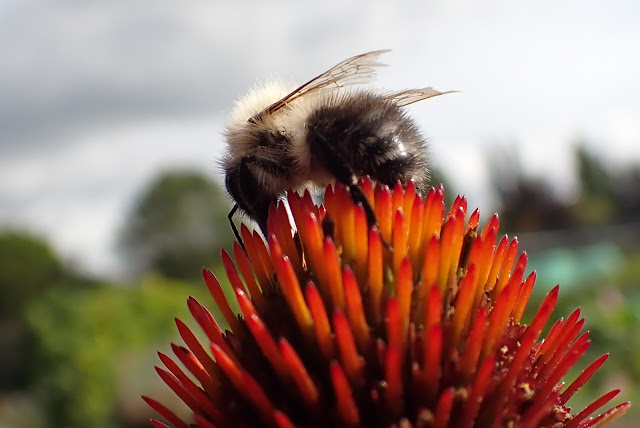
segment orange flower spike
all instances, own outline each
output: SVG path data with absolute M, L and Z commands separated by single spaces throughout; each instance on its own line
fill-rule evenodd
M 371 345 L 369 327 L 366 321 L 359 287 L 355 276 L 352 270 L 347 265 L 343 269 L 343 280 L 347 314 L 353 334 L 360 350 L 363 354 L 369 350 Z
M 329 214 L 334 222 L 335 226 L 335 231 L 334 238 L 337 243 L 342 243 L 346 239 L 345 234 L 349 232 L 344 229 L 347 227 L 347 223 L 353 221 L 353 217 L 351 216 L 348 222 L 345 217 L 344 218 L 342 213 L 349 214 L 349 207 L 353 207 L 354 203 L 350 195 L 345 186 L 339 183 L 336 183 L 334 189 L 333 204 L 327 207 Z
M 563 353 L 567 348 L 567 344 L 563 344 L 566 338 L 570 342 L 574 339 L 577 332 L 571 337 L 569 337 L 571 331 L 578 322 L 581 310 L 579 308 L 574 311 L 560 327 L 556 330 L 557 334 L 553 335 L 551 330 L 542 344 L 540 351 L 540 362 L 546 366 L 559 348 Z M 584 325 L 584 319 L 582 323 Z
M 373 182 L 369 176 L 367 176 L 361 181 L 361 185 L 360 186 L 364 194 L 367 198 L 369 202 L 371 205 L 371 207 L 375 209 L 374 183 Z
M 442 292 L 452 285 L 450 281 L 455 280 L 450 274 L 451 265 L 457 260 L 456 258 L 459 254 L 454 254 L 456 237 L 458 219 L 457 214 L 453 216 L 448 217 L 442 228 L 441 240 L 440 244 L 441 246 L 438 270 L 437 282 L 440 286 Z
M 341 272 L 340 261 L 338 258 L 336 246 L 331 238 L 327 237 L 324 241 L 324 267 L 328 280 L 327 286 L 329 291 L 329 295 L 333 306 L 344 310 L 345 306 L 344 291 Z
M 570 351 L 567 351 L 570 345 L 579 333 L 584 325 L 584 319 L 583 319 L 576 323 L 570 324 L 571 328 L 562 328 L 566 330 L 566 334 L 562 334 L 557 343 L 563 348 L 557 350 L 544 366 L 537 377 L 536 382 L 540 384 L 547 381 L 552 374 L 561 364 L 561 362 Z M 582 336 L 586 336 L 584 340 L 588 337 L 588 331 Z
M 355 210 L 356 206 L 350 198 L 349 200 L 340 205 L 341 212 L 338 218 L 341 224 L 339 229 L 343 232 L 340 236 L 341 240 L 340 242 L 342 246 L 342 256 L 346 262 L 351 262 L 355 261 L 356 255 L 355 224 Z
M 312 315 L 314 323 L 314 329 L 317 341 L 321 351 L 326 360 L 330 360 L 334 358 L 335 350 L 330 323 L 320 294 L 313 282 L 308 282 L 305 291 L 306 299 Z
M 408 234 L 407 225 L 402 210 L 397 210 L 395 213 L 393 239 L 393 269 L 394 275 L 397 275 L 401 263 L 407 254 L 408 247 L 407 243 L 408 239 Z
M 460 370 L 463 376 L 463 382 L 470 383 L 476 373 L 486 327 L 487 315 L 486 307 L 482 307 L 478 311 L 468 336 L 460 361 Z
M 465 197 L 461 195 L 457 195 L 452 204 L 451 210 L 450 211 L 449 216 L 451 216 L 455 215 L 461 210 L 463 214 L 462 219 L 466 219 L 467 206 L 467 202 Z
M 403 203 L 402 207 L 403 213 L 406 219 L 409 224 L 412 217 L 412 213 L 416 197 L 418 197 L 414 182 L 411 180 L 404 191 Z
M 507 250 L 503 261 L 495 288 L 498 290 L 502 290 L 505 286 L 509 280 L 512 270 L 514 266 L 514 262 L 516 258 L 518 247 L 518 241 L 517 237 L 511 241 Z
M 332 320 L 333 328 L 340 357 L 340 361 L 351 384 L 357 386 L 361 385 L 364 380 L 362 377 L 365 364 L 363 358 L 358 354 L 352 332 L 347 319 L 343 312 L 337 307 L 333 313 Z
M 465 234 L 477 229 L 479 222 L 480 214 L 479 209 L 476 208 L 471 215 L 467 223 L 466 229 L 465 230 Z
M 254 270 L 257 279 L 263 292 L 272 289 L 272 286 L 269 275 L 269 271 L 261 257 L 254 242 L 254 237 L 243 222 L 241 225 L 241 236 L 244 243 L 248 258 Z
M 455 388 L 449 388 L 440 395 L 437 403 L 434 414 L 434 421 L 432 427 L 435 428 L 448 428 L 450 423 L 451 411 L 453 406 L 453 402 L 455 395 Z
M 451 334 L 447 339 L 447 348 L 458 348 L 463 337 L 471 315 L 471 311 L 474 297 L 475 271 L 475 265 L 469 267 L 466 275 L 461 279 L 459 289 L 455 297 L 455 302 L 453 303 L 454 311 L 451 326 Z
M 423 246 L 422 242 L 423 238 L 422 232 L 424 211 L 424 203 L 422 199 L 418 194 L 414 198 L 409 230 L 409 234 L 411 238 L 409 241 L 409 255 L 417 275 L 422 269 L 422 264 L 423 258 L 421 252 Z
M 333 360 L 330 365 L 330 375 L 335 395 L 338 412 L 342 422 L 346 426 L 358 426 L 360 422 L 358 408 L 355 402 L 350 385 L 339 363 Z
M 245 386 L 242 380 L 242 368 L 235 363 L 222 349 L 215 344 L 211 343 L 210 348 L 217 363 L 226 377 L 232 382 L 237 390 L 244 395 L 245 391 Z
M 506 251 L 508 243 L 508 236 L 506 235 L 501 239 L 496 248 L 494 253 L 493 262 L 488 276 L 485 285 L 484 291 L 493 289 L 496 284 L 496 281 L 502 265 Z
M 538 361 L 539 357 L 545 354 L 549 348 L 551 344 L 553 344 L 562 329 L 562 326 L 564 322 L 564 318 L 561 318 L 555 322 L 549 330 L 543 342 L 539 344 L 535 347 L 535 351 L 534 362 Z
M 319 396 L 319 392 L 298 354 L 288 341 L 284 338 L 279 338 L 279 348 L 289 370 L 291 378 L 304 402 L 312 412 L 316 412 L 320 409 L 317 408 Z
M 441 324 L 443 307 L 442 295 L 437 284 L 434 284 L 429 291 L 425 305 L 426 311 L 424 321 L 425 334 L 424 339 L 425 345 L 428 345 L 429 341 L 431 340 L 428 334 L 430 328 L 437 324 Z
M 548 393 L 553 385 L 557 385 L 570 368 L 581 358 L 591 345 L 591 341 L 589 339 L 589 332 L 587 331 L 582 334 L 566 351 L 561 354 L 558 362 L 553 361 L 547 366 L 545 368 L 552 366 L 548 374 L 544 373 L 546 384 L 544 384 L 542 380 L 536 379 L 537 385 L 541 387 L 541 394 Z
M 435 284 L 440 285 L 438 281 L 438 267 L 440 266 L 441 250 L 441 246 L 439 238 L 436 236 L 431 236 L 426 247 L 424 261 L 422 267 L 422 273 L 421 275 L 423 287 L 430 287 Z M 444 287 L 441 287 L 442 290 Z
M 387 242 L 391 242 L 392 228 L 394 218 L 392 215 L 392 198 L 388 187 L 384 186 L 385 187 L 376 187 L 374 192 L 375 198 L 375 211 L 378 222 L 378 228 L 382 238 Z
M 434 235 L 440 236 L 441 231 L 444 220 L 445 207 L 444 204 L 444 190 L 441 184 L 433 193 L 429 193 L 425 206 L 425 220 L 423 224 L 423 239 L 428 239 Z M 432 199 L 428 199 L 430 195 Z
M 309 340 L 313 337 L 313 321 L 309 311 L 304 300 L 299 282 L 292 266 L 287 256 L 282 256 L 278 257 L 277 254 L 282 254 L 278 242 L 273 235 L 270 239 L 270 247 L 272 250 L 273 262 L 275 266 L 281 291 L 301 330 L 306 339 Z
M 474 425 L 474 421 L 476 417 L 489 382 L 490 377 L 494 368 L 495 360 L 493 357 L 489 357 L 481 366 L 473 381 L 473 384 L 471 390 L 462 410 L 462 418 L 459 424 L 459 428 L 470 428 Z
M 246 254 L 240 245 L 236 242 L 234 242 L 233 247 L 234 255 L 237 262 L 247 288 L 252 299 L 260 311 L 264 307 L 265 301 L 264 296 L 259 287 L 255 279 L 251 265 L 251 264 Z
M 354 231 L 355 247 L 355 270 L 360 284 L 365 284 L 367 277 L 367 270 L 368 266 L 367 262 L 368 258 L 368 226 L 365 212 L 363 206 L 359 204 L 355 207 Z
M 211 295 L 213 298 L 232 331 L 238 331 L 240 324 L 235 314 L 229 305 L 229 304 L 219 282 L 213 273 L 207 269 L 203 269 L 203 277 Z
M 519 292 L 518 297 L 511 316 L 512 316 L 515 322 L 520 322 L 521 319 L 535 283 L 536 276 L 536 272 L 534 270 L 527 278 L 521 286 Z
M 274 272 L 274 268 L 269 251 L 266 246 L 266 244 L 262 237 L 257 230 L 253 230 L 253 241 L 256 251 L 265 271 L 268 282 L 266 286 L 262 286 L 263 293 L 266 289 L 272 291 L 276 288 L 276 284 L 272 281 L 272 277 Z M 266 236 L 265 239 L 269 239 Z
M 547 295 L 541 304 L 533 320 L 522 336 L 520 343 L 520 347 L 517 349 L 513 358 L 510 362 L 507 374 L 500 385 L 496 398 L 493 402 L 494 405 L 490 412 L 494 415 L 503 406 L 504 402 L 515 382 L 518 375 L 522 370 L 523 365 L 529 356 L 534 343 L 539 336 L 550 315 L 554 308 L 558 298 L 559 287 L 555 286 Z
M 304 226 L 300 229 L 306 231 L 301 236 L 302 244 L 304 248 L 305 252 L 306 261 L 311 271 L 315 272 L 320 286 L 323 292 L 329 292 L 326 288 L 329 281 L 327 273 L 324 268 L 324 243 L 323 245 L 324 236 L 321 225 L 316 216 L 312 213 L 306 212 L 302 218 L 297 221 Z
M 391 194 L 392 200 L 392 209 L 391 214 L 394 215 L 399 209 L 404 211 L 405 197 L 405 190 L 399 181 L 394 184 Z
M 400 311 L 401 311 L 397 297 L 392 297 L 387 301 L 385 318 L 387 338 L 387 349 L 394 347 L 398 349 L 403 349 L 403 344 L 405 340 L 405 336 L 403 334 Z
M 429 340 L 424 342 L 425 348 L 423 374 L 424 383 L 426 390 L 426 395 L 429 401 L 435 399 L 440 386 L 442 375 L 443 332 L 442 324 L 435 324 L 427 329 Z
M 483 239 L 486 239 L 486 235 L 493 229 L 498 230 L 499 228 L 499 218 L 498 214 L 494 214 L 489 220 L 481 232 L 480 235 Z
M 383 277 L 384 271 L 382 245 L 381 237 L 378 231 L 374 228 L 369 231 L 368 268 L 369 306 L 368 310 L 374 326 L 382 320 L 381 310 L 381 303 L 383 287 Z
M 277 233 L 278 241 L 290 260 L 295 269 L 300 273 L 302 272 L 302 264 L 293 236 L 293 230 L 290 223 L 289 214 L 286 208 L 284 200 L 280 200 L 277 205 L 277 209 L 275 209 L 275 224 Z M 274 208 L 276 206 L 272 204 L 270 208 Z
M 519 284 L 512 282 L 499 296 L 490 313 L 488 327 L 484 340 L 481 357 L 483 359 L 492 354 L 499 343 L 506 327 L 511 307 L 510 305 L 518 291 Z
M 177 416 L 167 408 L 155 400 L 146 396 L 142 396 L 143 400 L 152 408 L 159 414 L 168 421 L 176 428 L 190 428 L 190 426 L 183 421 Z M 154 425 L 162 427 L 165 424 L 154 424 Z

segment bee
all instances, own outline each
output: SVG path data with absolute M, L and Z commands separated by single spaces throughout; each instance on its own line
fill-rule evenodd
M 227 216 L 237 239 L 242 243 L 232 218 L 238 209 L 257 223 L 266 238 L 269 206 L 291 189 L 325 185 L 336 180 L 347 187 L 354 202 L 363 204 L 369 226 L 376 225 L 375 214 L 357 182 L 359 178 L 369 176 L 376 181 L 390 186 L 399 181 L 406 186 L 412 179 L 419 193 L 424 191 L 428 182 L 428 158 L 425 139 L 412 119 L 404 112 L 403 107 L 418 101 L 447 93 L 438 91 L 430 87 L 389 92 L 375 91 L 354 87 L 374 80 L 377 67 L 384 66 L 377 59 L 389 50 L 378 50 L 355 56 L 345 60 L 301 86 L 291 90 L 280 84 L 274 83 L 254 89 L 236 103 L 225 133 L 227 150 L 222 159 L 226 189 L 236 203 Z

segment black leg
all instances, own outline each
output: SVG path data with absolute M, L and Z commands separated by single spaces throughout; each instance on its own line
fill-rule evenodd
M 246 250 L 243 241 L 235 224 L 233 220 L 233 217 L 238 208 L 239 208 L 237 202 L 233 207 L 228 214 L 228 219 L 236 239 L 246 253 Z

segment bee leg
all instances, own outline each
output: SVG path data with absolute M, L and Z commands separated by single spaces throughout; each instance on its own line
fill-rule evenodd
M 314 149 L 319 152 L 320 158 L 324 160 L 324 166 L 335 178 L 339 182 L 347 187 L 354 203 L 360 203 L 364 209 L 369 229 L 377 225 L 377 218 L 369 201 L 359 185 L 358 187 L 358 178 L 351 167 L 331 143 L 322 135 L 317 135 L 323 144 L 314 145 Z M 381 240 L 387 250 L 393 251 L 393 248 L 383 239 Z
M 228 219 L 231 226 L 233 232 L 237 241 L 241 246 L 245 253 L 246 253 L 246 249 L 242 239 L 232 217 L 233 217 L 235 213 L 238 209 L 238 204 L 234 204 L 233 208 L 232 208 L 228 214 Z

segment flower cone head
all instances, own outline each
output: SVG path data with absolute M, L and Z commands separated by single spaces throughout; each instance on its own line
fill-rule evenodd
M 566 403 L 603 363 L 607 356 L 596 359 L 567 387 L 561 379 L 589 348 L 588 333 L 580 334 L 583 323 L 579 310 L 554 324 L 545 338 L 540 337 L 558 298 L 558 286 L 547 295 L 528 326 L 520 322 L 535 281 L 535 273 L 525 275 L 527 255 L 518 253 L 518 239 L 498 238 L 498 216 L 493 216 L 480 228 L 478 210 L 468 215 L 466 199 L 458 197 L 446 214 L 443 188 L 432 189 L 423 199 L 412 185 L 391 189 L 376 185 L 367 179 L 360 184 L 376 215 L 378 226 L 369 229 L 363 206 L 354 204 L 344 186 L 327 187 L 324 206 L 315 206 L 309 194 L 287 193 L 291 217 L 282 203 L 271 209 L 267 242 L 258 234 L 241 227 L 245 250 L 236 243 L 233 258 L 223 251 L 223 264 L 242 314 L 234 314 L 215 275 L 205 269 L 204 279 L 224 320 L 216 320 L 206 308 L 192 298 L 187 304 L 209 341 L 201 344 L 186 325 L 178 320 L 178 328 L 185 345 L 173 345 L 175 357 L 159 354 L 165 367 L 156 370 L 193 413 L 192 427 L 420 427 L 447 428 L 496 427 L 600 427 L 616 419 L 631 405 L 625 402 L 591 417 L 620 391 L 611 391 L 583 410 L 574 411 Z M 183 428 L 191 426 L 157 401 L 143 397 L 172 427 Z M 231 330 L 223 332 L 219 324 L 225 322 Z M 156 427 L 168 426 L 162 422 L 152 421 Z

